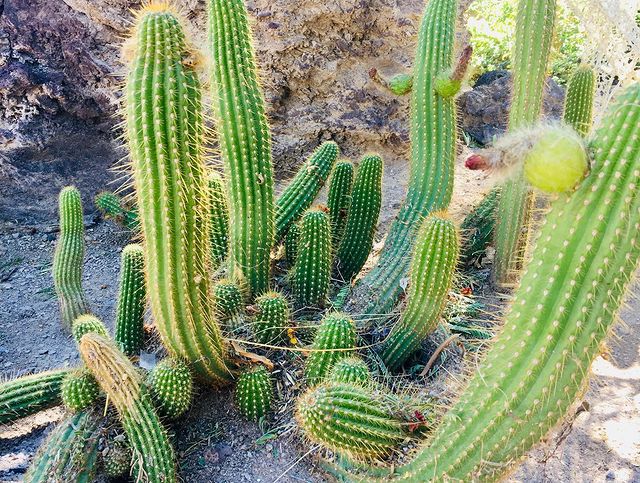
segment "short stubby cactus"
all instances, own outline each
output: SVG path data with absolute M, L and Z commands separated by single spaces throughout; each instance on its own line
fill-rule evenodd
M 588 134 L 591 128 L 593 119 L 593 107 L 596 84 L 596 75 L 593 68 L 586 66 L 581 66 L 575 71 L 570 80 L 566 91 L 563 119 L 564 123 L 570 126 L 579 134 L 584 137 Z
M 64 326 L 69 330 L 74 320 L 79 316 L 91 312 L 82 287 L 82 273 L 85 249 L 83 216 L 83 212 L 80 193 L 75 187 L 64 187 L 59 196 L 60 233 L 57 242 L 53 260 L 53 280 L 60 307 L 62 321 Z
M 381 206 L 382 191 L 382 181 L 383 163 L 380 157 L 376 155 L 370 155 L 364 157 L 358 169 L 353 187 L 344 234 L 336 253 L 337 263 L 337 269 L 342 278 L 347 281 L 357 275 L 366 262 L 372 247 Z
M 320 383 L 325 378 L 336 362 L 351 355 L 355 347 L 356 335 L 354 321 L 346 314 L 337 312 L 326 315 L 318 328 L 305 365 L 305 374 L 308 385 L 312 386 Z
M 270 375 L 266 368 L 262 365 L 256 365 L 241 374 L 238 378 L 235 395 L 235 401 L 238 408 L 242 415 L 247 419 L 253 421 L 258 421 L 270 411 L 273 400 L 273 387 Z
M 332 246 L 335 250 L 339 245 L 343 235 L 348 213 L 354 174 L 354 167 L 350 160 L 341 160 L 336 163 L 330 179 L 327 203 L 329 211 L 331 226 L 332 242 Z
M 72 329 L 72 333 L 75 340 L 78 344 L 82 336 L 88 333 L 95 333 L 108 338 L 108 333 L 104 324 L 96 317 L 92 315 L 87 314 L 79 317 L 73 322 Z
M 129 209 L 124 206 L 123 201 L 119 196 L 111 192 L 102 192 L 95 196 L 95 204 L 105 217 L 113 219 L 126 228 L 134 232 L 138 231 L 140 227 L 139 217 L 136 209 L 134 208 Z
M 496 187 L 489 192 L 482 200 L 464 219 L 460 227 L 461 235 L 460 262 L 465 266 L 469 266 L 481 261 L 493 239 L 495 223 L 495 214 L 499 196 L 500 188 Z
M 347 384 L 362 385 L 368 385 L 372 380 L 370 371 L 366 363 L 358 357 L 345 357 L 335 363 L 327 379 L 333 382 L 338 382 Z
M 102 467 L 106 476 L 110 478 L 120 478 L 128 476 L 131 470 L 132 456 L 131 448 L 126 441 L 107 441 L 106 447 L 100 454 L 101 457 Z
M 212 258 L 212 270 L 216 270 L 227 257 L 228 249 L 229 223 L 229 216 L 225 185 L 222 177 L 216 172 L 209 173 L 209 185 L 211 221 L 210 235 Z
M 304 214 L 300 223 L 300 235 L 298 239 L 298 246 L 295 264 L 290 274 L 292 287 L 295 300 L 298 307 L 303 308 L 322 307 L 326 300 L 329 287 L 331 272 L 331 255 L 330 224 L 328 215 L 321 209 L 310 209 Z
M 285 252 L 285 257 L 286 261 L 289 266 L 294 266 L 297 255 L 298 245 L 298 241 L 300 234 L 299 224 L 295 223 L 290 225 L 289 229 L 286 234 L 284 242 Z
M 280 293 L 272 291 L 268 292 L 256 299 L 256 305 L 257 313 L 253 325 L 253 329 L 254 335 L 257 341 L 263 344 L 281 344 L 285 341 L 287 330 L 290 325 L 291 319 L 291 313 L 287 299 Z
M 458 258 L 458 237 L 456 228 L 451 220 L 441 213 L 434 213 L 425 219 L 416 239 L 414 252 L 411 263 L 409 287 L 406 307 L 400 319 L 394 326 L 382 346 L 381 357 L 388 369 L 397 370 L 435 328 L 446 301 Z
M 90 372 L 85 369 L 79 369 L 73 371 L 68 374 L 63 381 L 61 389 L 62 400 L 65 406 L 73 412 L 78 412 L 87 408 L 93 404 L 98 398 L 100 394 L 100 387 Z
M 191 406 L 193 395 L 193 381 L 191 373 L 189 369 L 183 362 L 173 358 L 165 358 L 153 369 L 149 376 L 149 385 L 155 401 L 163 414 L 172 419 L 182 416 Z
M 110 401 L 117 410 L 133 451 L 132 465 L 134 477 L 152 483 L 173 483 L 177 481 L 175 456 L 167 434 L 153 406 L 152 399 L 138 371 L 114 343 L 99 335 L 90 333 L 83 336 L 80 342 L 80 351 L 83 361 L 99 383 Z
M 130 356 L 138 355 L 144 342 L 144 316 L 146 297 L 144 275 L 144 255 L 142 247 L 136 244 L 131 244 L 124 247 L 121 256 L 120 281 L 116 313 L 115 334 L 115 340 L 123 352 Z
M 0 424 L 5 424 L 60 404 L 61 400 L 60 390 L 64 379 L 71 370 L 61 369 L 15 378 L 0 384 Z
M 247 280 L 252 295 L 259 295 L 269 289 L 270 253 L 274 243 L 275 231 L 274 212 L 274 181 L 271 157 L 271 139 L 266 115 L 264 98 L 259 85 L 247 12 L 243 0 L 208 0 L 209 50 L 212 55 L 211 70 L 212 102 L 226 179 L 229 204 L 230 225 L 229 240 L 229 265 L 232 277 Z M 237 277 L 235 271 L 243 272 Z
M 216 313 L 221 320 L 228 321 L 234 321 L 241 314 L 243 307 L 243 296 L 240 288 L 238 284 L 232 281 L 223 279 L 216 282 L 213 286 L 212 292 L 213 294 L 213 302 Z
M 298 399 L 296 407 L 296 419 L 308 438 L 315 442 L 319 443 L 340 454 L 354 460 L 373 459 L 380 459 L 387 456 L 407 438 L 403 423 L 392 416 L 391 412 L 373 390 L 361 386 L 336 382 L 328 382 L 309 390 Z
M 401 73 L 402 74 L 397 74 L 389 79 L 387 82 L 387 86 L 391 92 L 397 95 L 404 95 L 410 93 L 413 87 L 413 74 Z
M 275 219 L 276 231 L 276 240 L 280 240 L 286 233 L 289 226 L 297 221 L 300 217 L 311 205 L 327 179 L 339 152 L 339 148 L 335 142 L 330 141 L 324 143 L 316 149 L 306 162 L 300 167 L 297 173 L 277 199 Z

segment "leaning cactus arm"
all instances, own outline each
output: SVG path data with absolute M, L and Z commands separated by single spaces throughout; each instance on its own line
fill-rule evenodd
M 124 429 L 132 446 L 134 457 L 133 466 L 134 476 L 140 481 L 147 481 L 151 483 L 168 483 L 177 481 L 175 456 L 167 433 L 154 409 L 151 397 L 140 374 L 126 356 L 118 349 L 114 343 L 99 335 L 91 333 L 83 336 L 80 343 L 80 353 L 85 364 L 92 373 L 119 414 Z
M 116 308 L 115 340 L 123 352 L 129 356 L 138 355 L 142 347 L 144 334 L 144 314 L 146 298 L 144 280 L 144 254 L 141 245 L 129 244 L 123 249 L 121 259 L 120 283 L 117 310 Z
M 209 175 L 209 183 L 211 210 L 211 231 L 210 235 L 212 255 L 212 265 L 211 270 L 216 270 L 227 257 L 228 249 L 229 223 L 229 216 L 226 191 L 224 181 L 218 173 L 214 172 Z
M 276 240 L 281 241 L 291 224 L 296 222 L 307 208 L 312 204 L 315 198 L 327 179 L 339 152 L 337 144 L 333 142 L 325 142 L 314 151 L 307 161 L 303 164 L 276 201 L 275 223 L 276 229 Z
M 331 176 L 329 187 L 327 203 L 329 210 L 331 224 L 332 242 L 332 246 L 335 250 L 339 245 L 343 235 L 348 213 L 349 206 L 353 182 L 354 172 L 353 164 L 348 160 L 341 160 L 336 163 Z
M 596 77 L 594 69 L 587 66 L 583 66 L 578 68 L 571 78 L 566 93 L 563 117 L 563 121 L 574 129 L 578 133 L 584 137 L 588 134 L 592 124 L 593 118 L 593 106 L 596 84 Z
M 82 271 L 85 249 L 83 215 L 80 193 L 75 187 L 66 187 L 60 192 L 59 199 L 60 233 L 56 246 L 53 262 L 53 279 L 60 307 L 62 321 L 65 328 L 70 329 L 74 319 L 78 316 L 89 312 L 88 304 L 82 286 Z
M 52 407 L 61 404 L 61 386 L 70 369 L 60 369 L 12 379 L 0 384 L 0 424 L 6 424 L 21 418 Z
M 213 313 L 209 297 L 210 227 L 209 194 L 203 155 L 203 127 L 200 84 L 192 62 L 198 56 L 187 42 L 178 18 L 163 4 L 151 4 L 138 15 L 134 29 L 126 85 L 126 119 L 136 192 L 142 227 L 147 292 L 154 320 L 163 343 L 172 354 L 189 362 L 201 379 L 218 384 L 230 381 L 231 375 L 227 366 L 225 345 Z
M 232 277 L 246 279 L 253 294 L 258 296 L 269 288 L 270 252 L 274 243 L 274 205 L 273 194 L 274 186 L 270 136 L 263 95 L 259 87 L 246 9 L 243 0 L 208 0 L 209 41 L 212 60 L 211 78 L 213 91 L 212 98 L 228 189 L 230 209 L 230 265 Z M 233 271 L 242 271 L 242 276 L 235 276 Z
M 624 295 L 640 259 L 640 245 L 637 236 L 640 225 L 640 115 L 640 84 L 636 84 L 624 92 L 605 118 L 592 143 L 594 157 L 591 174 L 572 195 L 559 195 L 553 203 L 542 228 L 530 261 L 505 320 L 503 329 L 458 402 L 452 407 L 432 440 L 419 451 L 414 461 L 397 472 L 406 481 L 494 480 L 499 478 L 551 429 L 560 422 L 586 384 L 590 366 L 615 320 Z

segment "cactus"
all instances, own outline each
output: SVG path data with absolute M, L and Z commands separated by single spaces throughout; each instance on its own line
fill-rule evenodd
M 268 292 L 256 299 L 257 313 L 254 321 L 253 328 L 254 334 L 257 341 L 263 344 L 279 344 L 284 342 L 291 318 L 291 314 L 288 302 L 284 296 L 277 292 Z
M 409 288 L 406 307 L 400 319 L 393 327 L 383 345 L 381 357 L 388 369 L 397 370 L 413 352 L 417 350 L 425 338 L 436 328 L 439 317 L 444 307 L 450 287 L 458 256 L 458 238 L 456 229 L 452 221 L 442 214 L 435 213 L 426 218 L 418 234 L 411 263 Z
M 290 225 L 296 222 L 300 217 L 310 206 L 327 179 L 339 152 L 337 144 L 333 142 L 326 142 L 319 146 L 299 169 L 295 176 L 280 195 L 276 202 L 275 224 L 276 228 L 276 241 L 282 239 Z
M 414 239 L 422 218 L 432 211 L 446 209 L 450 201 L 453 187 L 456 134 L 456 121 L 454 99 L 442 97 L 435 92 L 435 80 L 443 74 L 450 71 L 453 62 L 457 0 L 432 0 L 427 3 L 420 28 L 415 63 L 411 105 L 411 126 L 410 131 L 411 147 L 410 176 L 407 196 L 390 230 L 377 265 L 361 280 L 352 293 L 345 308 L 351 313 L 361 313 L 358 319 L 368 320 L 370 314 L 383 314 L 391 311 L 403 292 L 402 282 L 407 273 Z
M 463 266 L 470 266 L 480 261 L 485 255 L 487 247 L 492 243 L 495 224 L 495 213 L 499 197 L 500 189 L 498 186 L 487 193 L 481 201 L 464 219 L 461 225 L 461 236 L 460 261 Z
M 228 253 L 229 221 L 229 214 L 224 182 L 221 176 L 217 172 L 212 172 L 209 176 L 209 183 L 211 222 L 210 238 L 211 242 L 212 260 L 212 270 L 216 270 L 226 258 Z
M 354 460 L 371 459 L 379 459 L 388 455 L 407 438 L 401 421 L 394 418 L 382 398 L 369 388 L 338 382 L 328 382 L 309 390 L 299 398 L 296 407 L 296 419 L 307 436 L 313 441 L 319 443 L 340 454 Z
M 372 380 L 370 371 L 366 363 L 358 357 L 345 357 L 335 363 L 329 374 L 328 379 L 329 381 L 356 385 L 368 385 Z
M 344 234 L 336 253 L 337 269 L 344 280 L 348 281 L 358 273 L 364 265 L 370 253 L 372 246 L 381 206 L 383 161 L 378 155 L 369 155 L 364 157 L 358 169 L 353 187 Z
M 300 234 L 299 224 L 295 223 L 290 225 L 289 229 L 286 234 L 284 242 L 285 250 L 285 257 L 286 261 L 289 266 L 293 266 L 296 260 L 298 247 L 298 242 Z
M 259 295 L 269 289 L 270 254 L 275 236 L 273 192 L 274 188 L 270 133 L 265 112 L 264 97 L 259 87 L 246 8 L 242 0 L 208 0 L 208 14 L 210 51 L 213 55 L 211 76 L 213 105 L 228 188 L 228 196 L 230 207 L 230 241 L 229 263 L 232 278 L 246 279 L 253 295 Z
M 243 297 L 240 288 L 236 283 L 226 280 L 219 280 L 214 285 L 212 290 L 213 296 L 213 303 L 217 316 L 224 321 L 231 321 L 231 325 L 236 328 L 239 324 L 239 317 L 243 308 Z
M 154 321 L 163 343 L 170 353 L 189 362 L 199 377 L 212 384 L 229 383 L 233 375 L 227 366 L 226 349 L 220 329 L 213 315 L 209 298 L 210 224 L 209 193 L 203 156 L 203 127 L 200 87 L 196 70 L 197 54 L 187 42 L 179 21 L 165 3 L 149 5 L 138 14 L 133 33 L 126 85 L 126 120 L 138 206 L 140 212 L 148 296 Z M 245 219 L 237 226 L 248 226 Z
M 508 130 L 513 131 L 533 125 L 537 121 L 541 109 L 546 70 L 552 38 L 556 5 L 556 0 L 519 0 L 516 20 L 515 44 L 512 61 L 513 67 L 513 88 Z M 503 285 L 512 283 L 520 268 L 528 238 L 528 220 L 533 199 L 521 169 L 503 184 L 497 209 L 495 235 L 496 254 L 494 265 L 494 278 L 497 283 Z
M 593 118 L 593 106 L 596 84 L 596 77 L 595 72 L 591 67 L 583 66 L 577 69 L 572 76 L 568 85 L 566 93 L 563 117 L 563 121 L 583 137 L 588 134 L 592 124 Z
M 128 209 L 124 206 L 121 198 L 115 194 L 110 192 L 102 192 L 95 196 L 95 203 L 97 207 L 102 213 L 105 218 L 110 218 L 115 220 L 126 228 L 134 232 L 138 231 L 140 227 L 140 223 L 137 211 L 136 209 Z
M 318 329 L 311 347 L 311 351 L 305 365 L 305 374 L 308 385 L 311 386 L 318 384 L 325 378 L 336 362 L 352 354 L 355 344 L 356 339 L 355 326 L 353 320 L 346 314 L 337 312 L 326 315 L 322 321 Z
M 331 224 L 332 246 L 334 249 L 338 247 L 343 235 L 347 217 L 353 182 L 354 172 L 353 164 L 348 160 L 341 160 L 336 163 L 332 173 L 329 186 L 328 199 L 327 203 L 329 210 Z
M 144 254 L 141 245 L 131 244 L 124 247 L 121 256 L 120 283 L 116 313 L 115 334 L 115 340 L 122 351 L 129 356 L 138 355 L 143 345 L 144 329 L 144 315 L 146 298 L 144 276 Z
M 124 441 L 119 441 L 107 441 L 107 447 L 101 453 L 101 460 L 103 469 L 106 476 L 110 478 L 121 478 L 129 475 L 131 468 L 132 454 L 131 447 Z
M 238 408 L 242 415 L 247 419 L 253 421 L 258 421 L 269 412 L 273 401 L 273 390 L 271 378 L 269 373 L 263 365 L 256 365 L 241 374 L 238 379 L 235 396 L 235 401 Z
M 92 333 L 83 336 L 80 342 L 80 353 L 84 362 L 101 386 L 111 403 L 115 406 L 133 450 L 132 466 L 136 478 L 153 483 L 169 483 L 177 481 L 175 457 L 166 431 L 159 420 L 152 403 L 152 399 L 143 382 L 142 377 L 126 356 L 119 350 L 115 344 L 102 336 Z
M 70 186 L 62 189 L 59 197 L 60 234 L 57 242 L 53 260 L 53 280 L 60 307 L 61 317 L 64 327 L 69 330 L 73 322 L 77 317 L 90 311 L 82 286 L 82 268 L 85 250 L 83 215 L 82 204 L 80 194 L 75 187 Z
M 21 377 L 9 380 L 0 384 L 0 424 L 6 424 L 21 418 L 52 407 L 61 403 L 61 397 L 60 392 L 63 381 L 71 370 L 65 369 L 60 369 Z
M 37 452 L 24 478 L 25 483 L 92 483 L 96 481 L 98 449 L 102 420 L 94 411 L 86 410 L 72 415 L 63 420 L 48 436 Z
M 101 321 L 93 315 L 86 314 L 79 317 L 73 322 L 72 329 L 72 334 L 76 342 L 79 342 L 83 335 L 87 333 L 96 333 L 103 336 L 108 337 L 107 329 Z
M 98 384 L 90 372 L 85 369 L 78 369 L 67 374 L 62 383 L 61 390 L 62 400 L 65 406 L 72 412 L 79 412 L 91 406 L 98 398 L 100 393 L 100 389 Z
M 165 358 L 153 369 L 149 376 L 149 384 L 152 395 L 158 406 L 163 414 L 172 419 L 182 416 L 191 406 L 193 395 L 193 383 L 192 376 L 187 366 L 182 362 L 176 359 L 170 358 Z
M 298 239 L 298 251 L 295 264 L 290 275 L 293 293 L 298 307 L 323 307 L 328 293 L 331 271 L 331 254 L 330 225 L 328 215 L 321 209 L 310 209 L 304 214 L 300 223 L 300 235 Z
M 640 193 L 637 188 L 640 178 L 640 84 L 635 84 L 624 92 L 605 117 L 591 145 L 594 153 L 592 172 L 572 195 L 558 195 L 546 217 L 526 271 L 505 318 L 504 327 L 457 403 L 449 411 L 429 444 L 421 449 L 412 463 L 397 470 L 404 481 L 497 480 L 552 428 L 560 422 L 584 387 L 592 361 L 600 353 L 603 342 L 616 318 L 623 296 L 640 258 L 640 245 L 636 239 L 640 222 Z

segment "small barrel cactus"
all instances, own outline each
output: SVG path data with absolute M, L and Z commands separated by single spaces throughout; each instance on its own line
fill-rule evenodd
M 140 245 L 130 244 L 123 249 L 121 257 L 120 282 L 117 307 L 116 312 L 115 339 L 122 351 L 129 356 L 137 355 L 142 347 L 144 334 L 144 316 L 145 304 L 144 257 L 143 250 Z
M 311 347 L 311 351 L 305 365 L 305 372 L 307 383 L 311 386 L 315 385 L 321 382 L 329 372 L 337 361 L 348 356 L 353 352 L 348 349 L 354 349 L 356 339 L 355 326 L 353 321 L 347 314 L 336 312 L 325 316 L 318 329 Z
M 153 369 L 149 376 L 149 385 L 155 401 L 163 414 L 172 419 L 182 416 L 191 406 L 193 395 L 193 381 L 191 373 L 188 367 L 182 362 L 176 359 L 170 358 L 165 358 Z
M 240 375 L 238 379 L 235 396 L 235 402 L 242 415 L 249 420 L 257 421 L 268 413 L 271 407 L 273 400 L 273 389 L 270 375 L 266 368 L 262 365 L 256 365 Z
M 120 478 L 128 476 L 131 470 L 132 460 L 132 453 L 131 448 L 126 441 L 108 441 L 106 447 L 101 454 L 101 459 L 102 465 L 105 475 L 111 478 Z
M 106 328 L 102 322 L 96 317 L 92 315 L 86 314 L 80 316 L 73 322 L 72 329 L 72 333 L 75 340 L 79 342 L 84 335 L 88 333 L 95 333 L 108 338 L 108 333 Z
M 287 330 L 290 324 L 291 314 L 288 302 L 284 296 L 277 292 L 268 292 L 256 299 L 257 312 L 253 326 L 254 334 L 257 341 L 263 344 L 280 344 L 284 342 Z
M 62 382 L 61 393 L 63 402 L 66 407 L 73 412 L 78 412 L 87 408 L 97 400 L 100 394 L 100 387 L 90 372 L 85 369 L 79 369 L 69 373 Z
M 243 309 L 243 296 L 240 288 L 237 283 L 227 280 L 220 280 L 213 285 L 213 303 L 217 314 L 220 319 L 224 321 L 231 321 L 234 327 L 238 325 L 238 319 Z
M 212 270 L 216 270 L 226 258 L 228 251 L 229 221 L 229 215 L 225 187 L 223 178 L 216 172 L 212 172 L 209 176 L 209 185 L 211 220 L 210 235 L 212 258 Z
M 285 257 L 286 261 L 289 266 L 293 266 L 296 260 L 298 247 L 298 242 L 300 234 L 299 226 L 296 222 L 290 225 L 284 240 L 285 253 Z
M 346 357 L 336 362 L 331 370 L 327 379 L 333 382 L 337 382 L 349 384 L 366 385 L 372 381 L 371 373 L 366 363 L 358 357 L 353 357 Z
M 347 219 L 348 212 L 351 196 L 351 192 L 353 183 L 354 171 L 353 163 L 348 160 L 340 160 L 336 164 L 332 173 L 330 181 L 327 203 L 330 217 L 332 238 L 332 245 L 334 249 L 338 247 L 341 241 Z

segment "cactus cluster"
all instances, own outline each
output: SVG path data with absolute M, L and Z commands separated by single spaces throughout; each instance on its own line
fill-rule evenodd
M 137 355 L 142 347 L 144 335 L 144 317 L 146 297 L 144 277 L 144 256 L 142 246 L 134 244 L 129 244 L 123 250 L 121 256 L 120 281 L 116 313 L 115 334 L 115 339 L 122 351 L 129 356 Z
M 256 365 L 251 368 L 240 375 L 237 382 L 235 397 L 235 401 L 238 408 L 242 415 L 247 419 L 253 421 L 258 421 L 270 411 L 273 400 L 273 387 L 270 374 L 263 365 Z
M 191 373 L 188 367 L 182 362 L 173 358 L 166 358 L 159 362 L 149 375 L 149 385 L 152 395 L 158 406 L 163 414 L 172 419 L 182 416 L 191 406 L 193 395 L 193 382 Z

